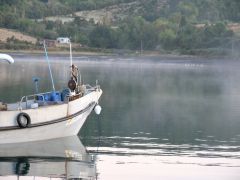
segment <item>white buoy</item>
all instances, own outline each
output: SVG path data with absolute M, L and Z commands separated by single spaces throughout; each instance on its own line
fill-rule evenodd
M 102 109 L 100 105 L 96 105 L 94 109 L 95 113 L 98 115 L 100 115 Z
M 0 53 L 0 60 L 4 60 L 8 62 L 10 64 L 14 63 L 14 59 L 9 55 L 8 54 L 4 54 Z

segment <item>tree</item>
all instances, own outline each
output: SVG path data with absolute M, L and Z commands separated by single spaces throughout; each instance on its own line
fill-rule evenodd
M 165 29 L 164 31 L 160 32 L 159 37 L 160 44 L 166 49 L 172 49 L 176 48 L 176 37 L 177 37 L 175 32 L 171 29 Z
M 104 25 L 99 25 L 90 33 L 89 37 L 90 41 L 90 45 L 94 47 L 103 48 L 116 48 L 117 46 L 117 37 L 115 36 L 115 32 L 108 27 Z
M 185 1 L 181 2 L 178 5 L 179 10 L 182 15 L 182 16 L 187 17 L 188 17 L 188 21 L 193 22 L 195 22 L 197 18 L 198 14 L 198 10 L 194 4 L 189 2 L 183 2 Z
M 118 31 L 119 37 L 119 47 L 124 48 L 138 50 L 143 49 L 147 50 L 155 48 L 158 42 L 158 33 L 154 23 L 152 23 L 148 22 L 141 17 L 137 16 L 139 17 L 131 17 L 126 20 L 120 27 Z
M 179 48 L 188 49 L 186 50 L 191 49 L 192 49 L 196 48 L 198 43 L 197 44 L 198 37 L 199 33 L 198 35 L 198 30 L 193 26 L 189 24 L 186 25 L 180 29 L 182 30 L 178 32 L 177 37 L 177 43 L 176 43 Z

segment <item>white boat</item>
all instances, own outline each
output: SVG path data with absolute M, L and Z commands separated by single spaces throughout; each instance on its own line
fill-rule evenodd
M 69 137 L 61 138 L 50 140 L 23 143 L 9 144 L 4 144 L 0 145 L 0 179 L 66 179 L 77 179 L 92 180 L 96 179 L 96 173 L 95 158 L 93 154 L 89 154 L 77 136 L 71 136 Z
M 0 144 L 5 143 L 14 143 L 36 141 L 63 137 L 77 135 L 89 114 L 94 109 L 97 114 L 100 114 L 101 108 L 98 104 L 99 99 L 102 93 L 102 91 L 97 83 L 94 87 L 88 85 L 82 84 L 79 76 L 78 69 L 75 65 L 72 64 L 72 58 L 69 59 L 71 60 L 70 67 L 70 71 L 71 77 L 68 83 L 68 88 L 60 91 L 55 90 L 50 67 L 49 68 L 51 76 L 53 88 L 54 91 L 42 93 L 36 93 L 32 95 L 27 95 L 20 98 L 19 102 L 9 104 L 0 102 Z M 7 61 L 12 64 L 14 61 L 12 57 L 4 54 L 0 54 L 0 60 L 2 59 Z M 70 58 L 71 56 L 71 50 L 70 52 Z

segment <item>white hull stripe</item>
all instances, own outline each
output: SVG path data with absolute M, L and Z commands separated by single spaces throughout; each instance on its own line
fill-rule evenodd
M 83 109 L 78 112 L 68 116 L 54 120 L 49 121 L 45 122 L 38 123 L 34 124 L 32 124 L 28 127 L 26 128 L 32 128 L 42 126 L 49 125 L 62 122 L 65 121 L 66 121 L 75 117 L 86 112 L 87 111 L 91 108 L 95 106 L 96 104 L 96 102 L 91 102 L 87 107 Z M 7 127 L 0 127 L 0 131 L 5 131 L 10 130 L 21 129 L 23 129 L 18 126 L 11 126 Z

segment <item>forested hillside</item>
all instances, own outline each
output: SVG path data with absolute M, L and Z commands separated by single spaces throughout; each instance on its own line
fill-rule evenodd
M 240 0 L 100 0 L 4 0 L 0 0 L 0 27 L 17 30 L 41 39 L 45 38 L 50 39 L 55 39 L 60 36 L 69 36 L 73 42 L 80 43 L 85 46 L 90 47 L 116 49 L 147 50 L 153 50 L 169 52 L 175 51 L 185 53 L 207 53 L 211 51 L 216 51 L 222 53 L 229 53 L 233 47 L 239 47 L 239 42 L 238 37 L 240 33 L 240 28 L 238 24 L 240 21 Z

